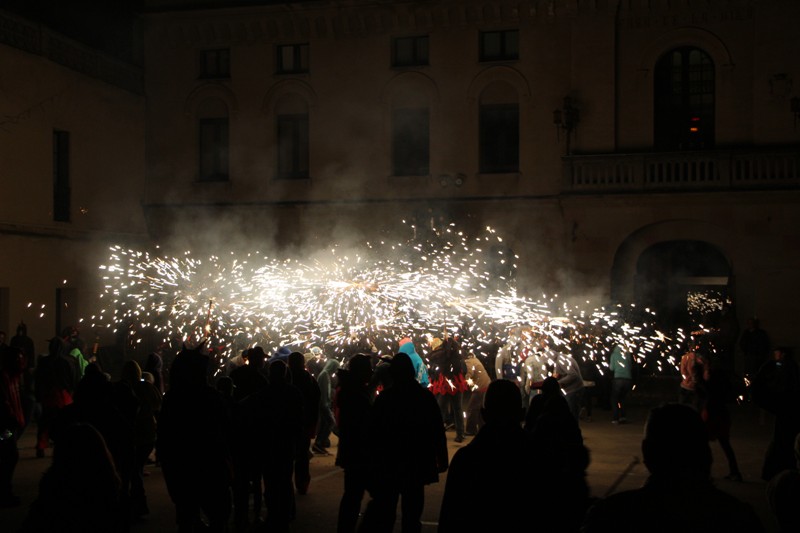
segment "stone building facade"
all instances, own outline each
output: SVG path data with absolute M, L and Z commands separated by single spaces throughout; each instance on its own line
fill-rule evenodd
M 800 37 L 796 30 L 800 4 L 790 0 L 509 0 L 241 2 L 148 0 L 142 18 L 144 51 L 143 94 L 117 88 L 100 100 L 121 118 L 95 138 L 125 138 L 124 154 L 100 147 L 87 179 L 120 179 L 126 194 L 91 200 L 129 212 L 134 225 L 102 225 L 102 231 L 141 231 L 170 250 L 273 249 L 280 253 L 309 255 L 333 242 L 347 244 L 402 233 L 404 218 L 435 228 L 454 222 L 467 231 L 493 226 L 518 257 L 516 278 L 523 293 L 557 293 L 567 299 L 640 304 L 653 307 L 669 322 L 682 323 L 688 297 L 706 291 L 733 301 L 740 321 L 756 315 L 778 344 L 799 345 L 795 322 L 800 312 L 800 230 L 799 199 Z M 112 91 L 105 84 L 82 82 L 99 120 L 98 91 Z M 3 45 L 3 55 L 32 55 Z M 3 239 L 40 239 L 5 235 Z M 21 212 L 8 220 L 26 220 Z

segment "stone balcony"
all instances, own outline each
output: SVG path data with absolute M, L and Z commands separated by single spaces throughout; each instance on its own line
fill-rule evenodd
M 800 149 L 777 148 L 772 150 L 740 149 L 686 152 L 669 152 L 628 154 L 620 153 L 564 156 L 564 193 L 610 193 L 666 191 L 737 190 L 766 189 L 797 189 L 800 185 Z

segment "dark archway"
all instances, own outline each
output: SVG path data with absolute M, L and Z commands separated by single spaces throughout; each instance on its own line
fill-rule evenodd
M 649 247 L 640 256 L 637 262 L 635 284 L 635 302 L 655 310 L 659 325 L 669 330 L 680 327 L 687 329 L 694 328 L 701 324 L 708 325 L 715 321 L 724 302 L 730 299 L 733 278 L 730 265 L 724 254 L 708 242 L 688 240 L 664 241 Z

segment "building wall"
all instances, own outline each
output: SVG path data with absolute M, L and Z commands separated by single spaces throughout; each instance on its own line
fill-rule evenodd
M 710 55 L 715 65 L 716 147 L 740 155 L 743 150 L 797 147 L 798 135 L 789 102 L 799 92 L 791 80 L 800 79 L 796 59 L 800 40 L 791 24 L 800 14 L 798 4 L 787 0 L 682 2 L 642 0 L 565 1 L 317 2 L 243 8 L 169 11 L 162 1 L 146 19 L 147 163 L 146 209 L 151 233 L 180 247 L 194 243 L 215 248 L 235 237 L 245 242 L 264 242 L 300 252 L 303 245 L 391 232 L 407 214 L 431 210 L 473 227 L 496 226 L 520 257 L 520 285 L 534 294 L 544 291 L 604 301 L 615 295 L 630 299 L 638 256 L 652 243 L 697 237 L 715 243 L 728 257 L 736 280 L 732 285 L 741 318 L 757 313 L 779 343 L 799 344 L 788 317 L 797 315 L 797 172 L 780 185 L 700 188 L 688 183 L 672 190 L 578 191 L 566 185 L 566 133 L 553 125 L 553 113 L 569 95 L 580 112 L 580 123 L 569 138 L 572 154 L 645 154 L 653 151 L 654 65 L 664 53 L 679 46 L 697 46 Z M 499 82 L 517 95 L 520 115 L 520 172 L 484 175 L 478 169 L 478 106 L 483 89 Z M 430 175 L 411 177 L 391 176 L 391 106 L 410 99 L 430 104 Z M 310 127 L 310 180 L 275 180 L 275 106 L 288 95 L 299 95 L 308 103 Z M 222 183 L 197 183 L 197 109 L 207 97 L 225 102 L 230 115 L 230 180 Z M 488 64 L 477 61 L 480 30 L 520 29 L 520 60 Z M 391 68 L 390 56 L 392 37 L 429 35 L 430 66 L 407 69 Z M 309 43 L 310 70 L 300 75 L 275 75 L 275 45 Z M 230 48 L 231 79 L 199 80 L 197 58 L 203 49 Z
M 57 289 L 74 289 L 78 303 L 60 312 L 64 321 L 81 317 L 87 320 L 100 312 L 98 298 L 102 286 L 97 267 L 107 256 L 107 246 L 112 243 L 143 242 L 147 232 L 141 207 L 145 172 L 144 145 L 144 97 L 139 93 L 84 73 L 87 69 L 108 74 L 105 78 L 118 81 L 113 72 L 128 72 L 127 67 L 34 23 L 0 11 L 4 23 L 0 36 L 0 63 L 5 73 L 0 89 L 0 173 L 2 177 L 0 243 L 6 258 L 0 266 L 0 286 L 7 289 L 1 326 L 12 336 L 20 319 L 25 322 L 39 352 L 47 350 L 46 340 L 55 335 L 57 322 L 56 297 Z M 69 131 L 70 222 L 55 222 L 53 214 L 53 130 Z M 69 67 L 83 62 L 88 68 Z M 58 53 L 61 61 L 52 59 Z

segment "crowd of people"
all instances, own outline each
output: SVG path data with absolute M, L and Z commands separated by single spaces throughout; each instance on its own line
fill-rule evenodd
M 0 504 L 10 506 L 20 504 L 13 492 L 13 475 L 18 456 L 16 440 L 32 419 L 37 422 L 36 457 L 44 457 L 52 442 L 52 460 L 22 528 L 23 533 L 70 531 L 124 532 L 149 512 L 144 480 L 145 465 L 153 461 L 161 467 L 180 532 L 223 531 L 286 531 L 298 512 L 295 500 L 312 490 L 310 461 L 314 455 L 331 455 L 332 435 L 337 438 L 335 464 L 344 470 L 344 481 L 336 524 L 338 533 L 392 532 L 399 506 L 402 532 L 420 532 L 426 487 L 447 473 L 439 519 L 439 532 L 533 529 L 540 531 L 635 531 L 647 522 L 649 531 L 702 530 L 762 531 L 764 527 L 750 507 L 714 487 L 710 477 L 711 441 L 718 441 L 727 459 L 730 480 L 743 480 L 730 439 L 730 404 L 738 394 L 728 366 L 709 344 L 690 343 L 680 362 L 682 380 L 674 402 L 651 410 L 641 448 L 649 476 L 643 488 L 593 500 L 585 476 L 591 459 L 579 424 L 588 386 L 577 361 L 568 351 L 555 351 L 544 342 L 514 335 L 488 366 L 454 334 L 417 340 L 403 337 L 388 354 L 363 349 L 338 360 L 315 346 L 302 353 L 284 345 L 269 354 L 260 346 L 249 347 L 217 368 L 203 346 L 185 347 L 165 366 L 163 345 L 142 361 L 125 360 L 119 376 L 112 378 L 87 348 L 75 327 L 50 340 L 47 354 L 37 358 L 22 323 L 11 343 L 1 343 Z M 781 526 L 795 532 L 791 502 L 798 494 L 800 451 L 800 372 L 789 351 L 780 347 L 749 376 L 752 401 L 775 416 L 775 430 L 761 476 L 769 483 L 770 502 Z M 634 380 L 635 360 L 621 344 L 612 348 L 608 362 L 612 423 L 627 423 L 626 402 Z M 467 503 L 479 493 L 482 507 L 498 510 L 494 513 L 469 513 Z M 742 345 L 763 357 L 758 334 L 743 337 Z M 531 500 L 549 510 L 533 520 L 524 510 Z M 446 430 L 452 428 L 460 448 L 449 457 Z M 492 467 L 507 456 L 516 458 L 512 467 Z M 514 489 L 520 480 L 536 480 L 523 491 Z

